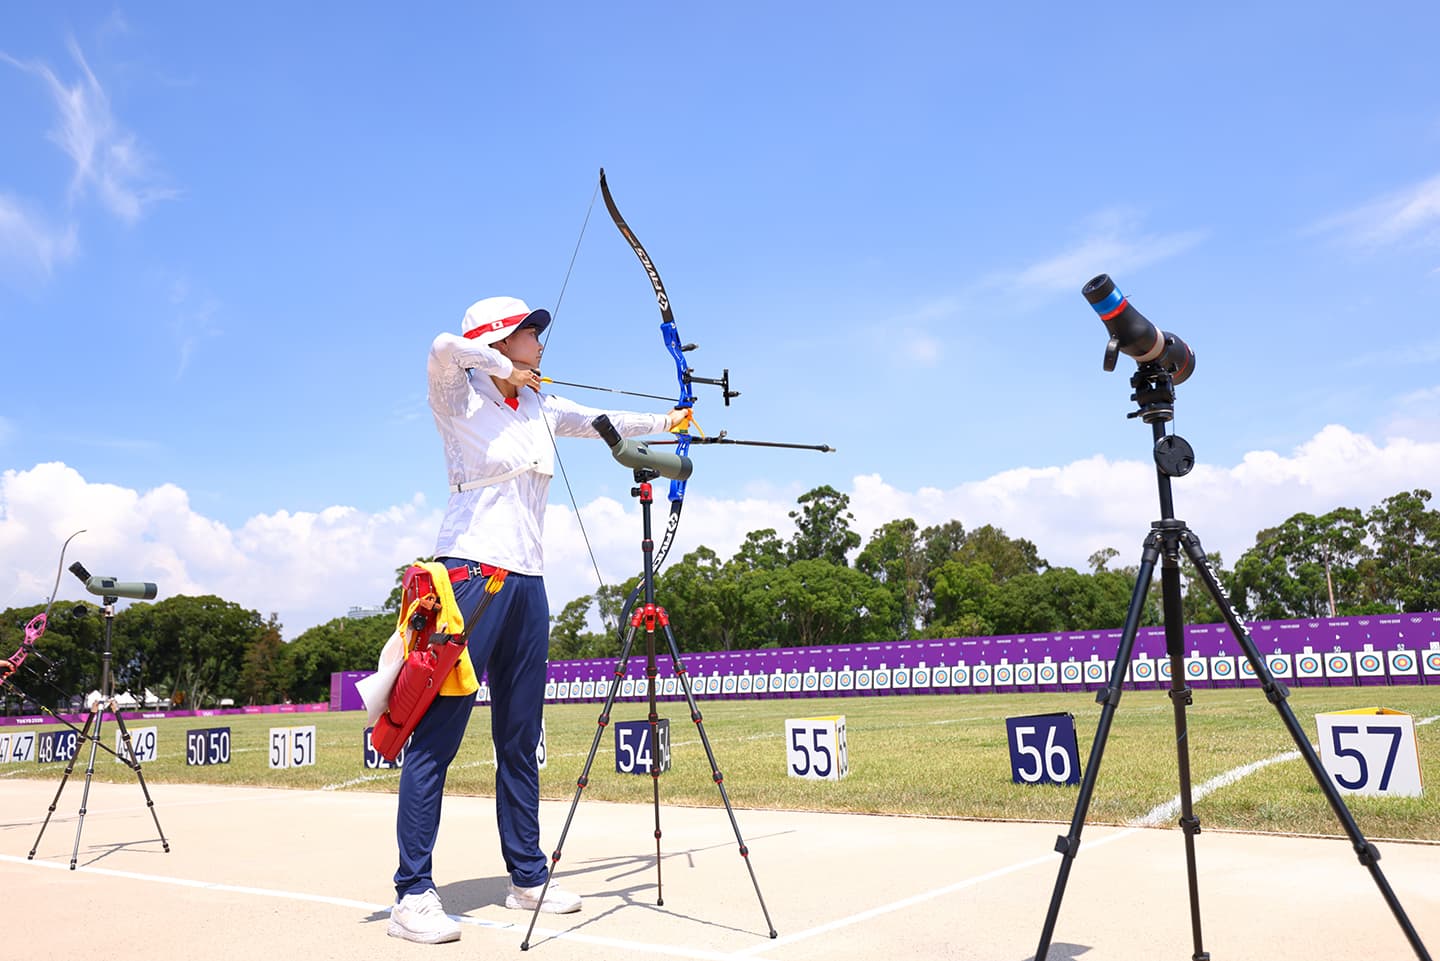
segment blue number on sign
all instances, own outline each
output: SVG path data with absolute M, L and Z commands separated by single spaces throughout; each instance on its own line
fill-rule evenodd
M 813 771 L 816 776 L 823 779 L 829 777 L 833 770 L 833 756 L 830 748 L 825 742 L 830 731 L 829 727 L 819 726 L 811 728 L 798 726 L 791 729 L 792 749 L 801 756 L 800 762 L 790 765 L 796 775 L 803 777 Z M 824 760 L 823 770 L 818 762 L 822 756 Z M 810 743 L 808 747 L 805 741 L 807 735 Z M 813 750 L 815 758 L 811 759 Z
M 1345 726 L 1335 724 L 1332 728 L 1332 739 L 1336 756 L 1353 758 L 1358 765 L 1358 779 L 1352 782 L 1339 774 L 1335 775 L 1337 782 L 1343 787 L 1350 790 L 1355 790 L 1364 786 L 1368 781 L 1368 768 L 1364 754 L 1357 749 L 1343 747 L 1341 740 L 1342 734 L 1359 734 L 1358 726 L 1349 725 Z
M 1389 726 L 1371 727 L 1367 726 L 1366 731 L 1370 734 L 1380 734 L 1387 735 L 1391 738 L 1391 742 L 1379 788 L 1382 792 L 1387 789 L 1390 781 L 1402 736 L 1401 729 L 1397 726 Z

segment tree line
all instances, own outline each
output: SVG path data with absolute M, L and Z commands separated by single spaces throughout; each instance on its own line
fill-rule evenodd
M 890 520 L 863 542 L 844 494 L 824 485 L 799 496 L 788 539 L 772 528 L 750 532 L 728 560 L 702 545 L 657 574 L 657 599 L 669 613 L 681 652 L 822 645 L 1114 628 L 1123 624 L 1139 565 L 1112 566 L 1121 553 L 1110 546 L 1091 554 L 1085 571 L 1046 562 L 1034 543 L 987 524 L 968 530 L 957 520 L 922 528 L 912 519 Z M 216 596 L 180 596 L 127 606 L 113 617 L 112 664 L 116 691 L 151 691 L 181 707 L 209 707 L 226 697 L 240 704 L 326 701 L 331 672 L 371 669 L 394 625 L 402 566 L 382 614 L 362 619 L 338 617 L 283 643 L 279 622 Z M 1318 516 L 1302 512 L 1256 534 L 1255 543 L 1227 571 L 1217 553 L 1207 556 L 1237 614 L 1246 619 L 1279 619 L 1440 609 L 1440 511 L 1428 508 L 1429 490 L 1396 493 L 1368 510 L 1343 507 Z M 53 709 L 65 695 L 82 695 L 99 686 L 103 618 L 96 604 L 61 600 L 52 610 L 46 635 L 14 683 L 0 688 L 0 709 L 20 712 L 24 693 Z M 638 576 L 568 601 L 551 617 L 551 659 L 618 656 L 623 636 L 619 619 L 625 599 L 639 581 Z M 1187 624 L 1220 621 L 1219 611 L 1186 559 L 1181 559 L 1183 610 Z M 0 657 L 19 646 L 23 625 L 45 607 L 39 604 L 0 612 Z M 1162 623 L 1158 569 L 1142 607 L 1142 625 Z

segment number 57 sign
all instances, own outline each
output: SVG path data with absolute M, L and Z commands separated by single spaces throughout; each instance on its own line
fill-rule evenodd
M 1316 716 L 1322 766 L 1341 793 L 1390 796 L 1421 796 L 1423 791 L 1412 715 L 1381 708 L 1360 709 L 1320 714 Z

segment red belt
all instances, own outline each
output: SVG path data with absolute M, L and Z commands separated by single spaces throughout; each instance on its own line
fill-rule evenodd
M 492 565 L 482 563 L 477 565 L 466 564 L 462 566 L 448 569 L 449 579 L 452 584 L 460 583 L 469 579 L 478 571 L 478 575 L 482 577 L 490 577 L 499 569 Z

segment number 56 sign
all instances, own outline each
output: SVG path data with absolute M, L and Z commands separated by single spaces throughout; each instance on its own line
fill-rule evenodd
M 1080 766 L 1073 715 L 1065 712 L 1006 719 L 1013 782 L 1029 784 L 1045 783 L 1062 784 L 1077 784 L 1080 779 Z
M 1423 792 L 1412 715 L 1381 708 L 1354 709 L 1316 715 L 1322 766 L 1341 793 L 1389 796 L 1421 796 Z

